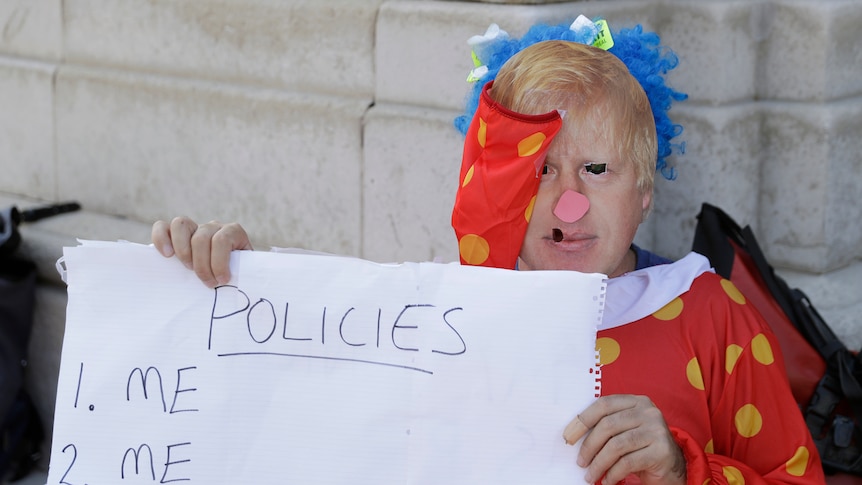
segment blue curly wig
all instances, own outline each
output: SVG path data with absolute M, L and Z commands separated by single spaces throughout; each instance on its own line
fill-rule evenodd
M 664 75 L 678 65 L 678 58 L 671 50 L 660 46 L 660 38 L 656 33 L 643 31 L 642 26 L 638 25 L 630 29 L 624 29 L 613 33 L 614 45 L 608 50 L 621 60 L 643 88 L 650 103 L 655 121 L 658 145 L 656 168 L 667 180 L 676 178 L 675 168 L 668 166 L 667 159 L 674 151 L 684 153 L 684 143 L 671 143 L 671 139 L 681 134 L 683 130 L 681 125 L 673 123 L 667 113 L 673 102 L 687 99 L 687 94 L 676 91 L 665 84 Z M 484 85 L 495 78 L 499 70 L 508 59 L 523 49 L 538 42 L 549 40 L 562 40 L 587 44 L 591 44 L 595 31 L 588 29 L 571 29 L 569 22 L 553 26 L 544 24 L 534 25 L 522 38 L 516 39 L 503 36 L 481 47 L 481 60 L 489 70 L 476 81 L 466 102 L 465 113 L 454 120 L 455 126 L 462 134 L 466 133 L 478 105 L 481 92 Z

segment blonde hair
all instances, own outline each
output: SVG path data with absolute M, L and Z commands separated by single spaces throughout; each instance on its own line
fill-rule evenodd
M 574 116 L 583 119 L 585 112 L 601 110 L 603 122 L 602 130 L 609 139 L 618 141 L 620 159 L 631 163 L 635 168 L 638 187 L 642 194 L 651 193 L 653 189 L 658 147 L 655 124 L 649 101 L 642 87 L 617 57 L 601 49 L 569 41 L 550 40 L 534 44 L 517 53 L 500 68 L 489 94 L 494 100 L 510 110 L 525 114 L 541 114 L 557 109 L 570 108 L 564 119 L 564 130 Z

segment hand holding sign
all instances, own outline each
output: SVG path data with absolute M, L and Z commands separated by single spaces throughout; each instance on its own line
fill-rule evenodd
M 246 232 L 238 223 L 229 223 L 225 224 L 215 221 L 199 225 L 189 217 L 176 217 L 169 223 L 160 220 L 154 223 L 152 230 L 152 241 L 161 254 L 166 257 L 176 256 L 188 269 L 193 269 L 200 279 L 210 288 L 226 283 L 230 280 L 229 255 L 232 250 L 252 250 L 252 245 Z

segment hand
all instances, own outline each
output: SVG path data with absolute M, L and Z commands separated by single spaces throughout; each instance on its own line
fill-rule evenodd
M 629 474 L 636 474 L 644 485 L 651 485 L 676 483 L 684 485 L 686 480 L 686 463 L 682 451 L 674 440 L 660 410 L 645 396 L 623 395 L 612 395 L 599 398 L 569 424 L 564 432 L 564 437 L 569 444 L 573 444 L 586 434 L 577 461 L 580 466 L 587 467 L 586 480 L 592 484 L 604 475 L 603 484 L 614 484 L 622 480 Z
M 186 217 L 176 217 L 169 223 L 160 220 L 154 223 L 152 230 L 152 241 L 160 253 L 166 257 L 176 256 L 185 266 L 193 270 L 205 285 L 211 288 L 226 283 L 230 280 L 229 263 L 231 250 L 253 250 L 247 232 L 237 223 L 224 224 L 214 221 L 200 225 Z

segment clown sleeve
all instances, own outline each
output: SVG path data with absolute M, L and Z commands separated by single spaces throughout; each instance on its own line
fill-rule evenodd
M 561 127 L 562 119 L 557 111 L 536 115 L 526 115 L 513 112 L 493 101 L 488 92 L 493 82 L 489 82 L 483 89 L 478 108 L 466 135 L 459 181 L 452 217 L 452 225 L 458 239 L 461 263 L 511 269 L 515 267 L 537 193 L 546 154 L 550 143 Z
M 706 378 L 719 386 L 710 398 L 712 438 L 704 447 L 699 446 L 683 430 L 672 428 L 674 437 L 686 455 L 688 466 L 687 483 L 693 485 L 726 483 L 737 485 L 776 484 L 823 484 L 825 479 L 817 450 L 791 393 L 778 341 L 758 314 L 729 280 L 720 279 L 720 285 L 727 297 L 722 304 L 706 309 L 704 322 L 724 318 L 726 322 L 714 326 L 709 332 L 724 333 L 718 337 L 726 346 L 719 353 L 720 357 Z

